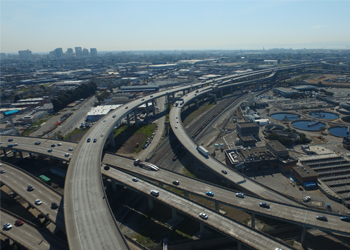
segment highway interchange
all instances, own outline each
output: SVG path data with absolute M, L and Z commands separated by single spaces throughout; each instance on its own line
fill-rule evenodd
M 64 202 L 65 221 L 70 222 L 68 228 L 66 226 L 69 244 L 72 249 L 108 249 L 112 246 L 118 246 L 119 249 L 128 249 L 127 245 L 123 237 L 120 233 L 105 197 L 100 170 L 101 162 L 102 149 L 109 133 L 113 128 L 126 114 L 130 113 L 138 106 L 152 99 L 174 92 L 186 90 L 191 87 L 187 86 L 175 90 L 159 92 L 148 98 L 144 102 L 136 100 L 128 104 L 128 110 L 123 107 L 112 112 L 105 117 L 106 122 L 100 121 L 91 129 L 89 134 L 85 136 L 74 150 L 66 180 Z M 175 116 L 179 116 L 180 112 L 179 107 L 175 111 L 171 110 L 171 119 Z M 86 143 L 88 137 L 97 139 L 97 143 Z M 254 184 L 245 184 L 245 189 L 254 188 Z M 233 174 L 229 176 L 235 182 L 240 181 Z M 59 158 L 61 152 L 57 152 L 57 156 L 53 151 L 52 156 Z M 221 171 L 223 166 L 219 166 L 220 170 L 216 168 L 214 171 Z M 192 86 L 202 85 L 205 83 L 200 83 Z M 189 137 L 182 135 L 180 139 Z M 40 152 L 46 154 L 45 149 Z M 117 118 L 112 118 L 113 114 Z M 102 137 L 102 132 L 106 135 Z M 172 125 L 175 121 L 171 120 Z

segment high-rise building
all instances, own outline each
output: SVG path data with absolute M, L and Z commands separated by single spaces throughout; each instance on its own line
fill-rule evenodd
M 74 53 L 72 48 L 67 48 L 66 54 L 73 54 Z
M 23 59 L 30 59 L 32 56 L 32 52 L 28 49 L 26 50 L 18 51 L 19 55 L 20 58 Z
M 82 53 L 84 57 L 88 57 L 89 55 L 89 50 L 85 48 L 84 48 Z
M 62 48 L 57 48 L 53 51 L 53 55 L 58 58 L 62 58 L 63 56 L 63 52 Z
M 75 47 L 75 51 L 76 57 L 81 57 L 82 55 L 82 48 L 80 47 Z
M 97 57 L 97 49 L 95 48 L 90 48 L 90 56 L 93 57 Z

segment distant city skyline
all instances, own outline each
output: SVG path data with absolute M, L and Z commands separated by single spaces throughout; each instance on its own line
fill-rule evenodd
M 68 48 L 80 47 L 84 49 L 97 48 L 98 52 L 109 51 L 184 50 L 258 50 L 275 48 L 296 49 L 350 49 L 350 17 L 348 13 L 350 8 L 350 1 L 299 1 L 295 0 L 265 1 L 204 1 L 198 0 L 186 1 L 52 1 L 5 1 L 1 0 L 1 53 L 17 53 L 22 50 L 30 50 L 34 53 L 48 53 L 56 48 L 62 48 L 64 53 Z

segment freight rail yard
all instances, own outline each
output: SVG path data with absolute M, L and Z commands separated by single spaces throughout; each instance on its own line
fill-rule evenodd
M 98 119 L 74 142 L 44 138 L 26 137 L 15 135 L 1 135 L 1 148 L 2 218 L 9 220 L 11 216 L 50 234 L 53 239 L 47 237 L 42 249 L 100 249 L 96 245 L 101 244 L 101 249 L 107 249 L 115 243 L 122 249 L 325 249 L 348 249 L 350 245 L 350 188 L 348 180 L 350 169 L 348 147 L 349 119 L 347 113 L 348 89 L 337 86 L 304 84 L 289 80 L 329 65 L 314 63 L 307 65 L 293 65 L 279 69 L 255 71 L 243 74 L 233 74 L 208 80 L 198 80 L 174 87 L 166 87 L 150 93 L 142 93 Z M 34 249 L 29 240 L 21 238 L 22 226 L 2 229 L 3 242 L 10 245 L 14 243 L 29 249 Z M 94 220 L 105 227 L 96 237 L 90 229 Z M 88 205 L 88 199 L 91 205 L 91 212 L 76 208 Z M 15 182 L 16 177 L 25 179 L 25 185 Z M 77 239 L 91 237 L 88 244 Z M 79 219 L 68 226 L 74 217 Z M 85 176 L 86 180 L 80 179 L 79 174 Z M 33 235 L 38 242 L 42 239 Z

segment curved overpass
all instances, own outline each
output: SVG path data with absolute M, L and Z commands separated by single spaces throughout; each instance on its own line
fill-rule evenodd
M 9 187 L 39 211 L 44 214 L 49 214 L 49 220 L 56 224 L 59 229 L 65 231 L 64 218 L 61 201 L 62 196 L 57 193 L 38 180 L 33 176 L 25 172 L 21 169 L 6 163 L 2 162 L 1 168 L 5 170 L 5 173 L 1 174 L 1 182 L 2 182 Z M 54 202 L 59 205 L 59 209 L 52 209 L 50 205 Z M 43 203 L 41 205 L 37 205 L 34 203 L 36 199 L 40 199 Z M 27 190 L 28 185 L 32 185 L 34 188 L 33 192 Z
M 8 230 L 1 228 L 1 233 L 7 237 L 19 243 L 28 249 L 35 250 L 61 250 L 68 249 L 67 244 L 52 234 L 25 221 L 22 226 L 14 226 L 15 222 L 18 218 L 6 212 L 1 210 L 0 213 L 0 224 L 3 225 L 6 223 L 12 224 L 12 229 Z

